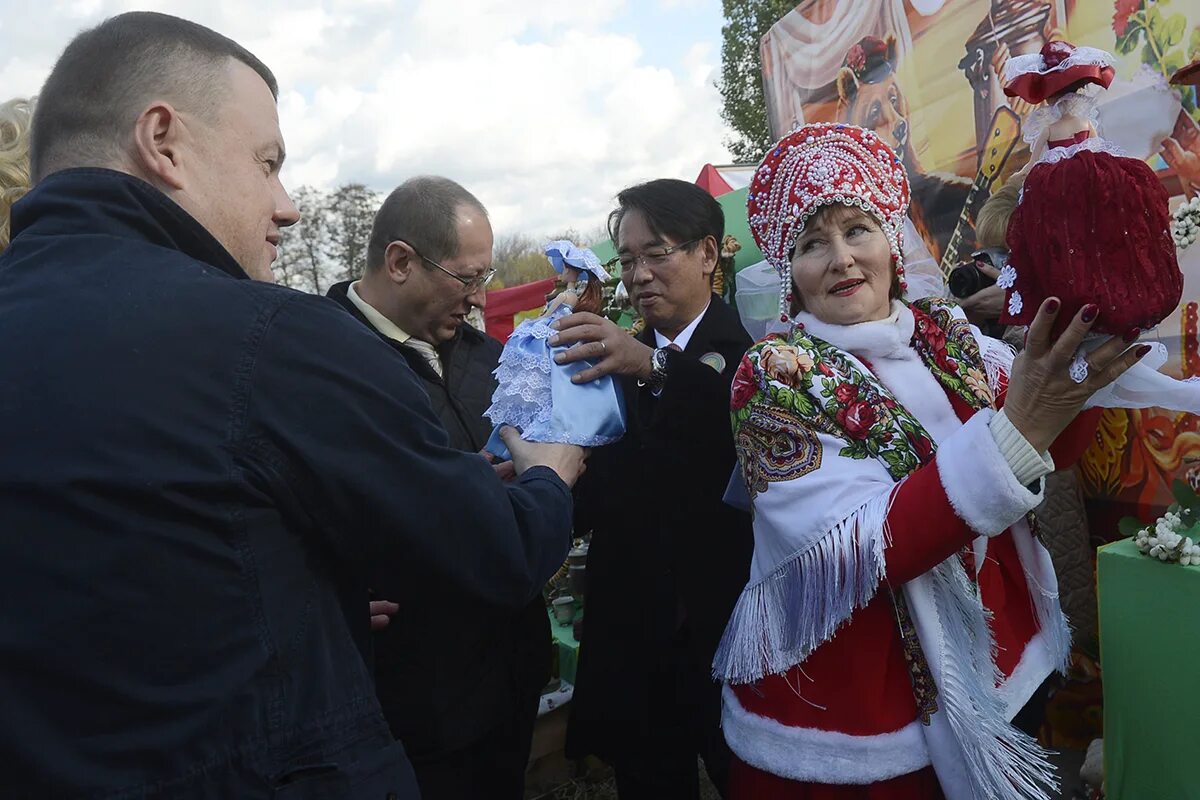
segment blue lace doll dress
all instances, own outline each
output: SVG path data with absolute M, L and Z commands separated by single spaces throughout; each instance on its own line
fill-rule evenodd
M 508 338 L 495 373 L 498 383 L 491 405 L 485 413 L 496 427 L 486 447 L 487 451 L 501 459 L 507 459 L 509 454 L 498 434 L 500 426 L 509 425 L 519 430 L 523 439 L 534 442 L 563 443 L 592 447 L 608 444 L 620 438 L 625 433 L 625 412 L 622 391 L 612 377 L 607 375 L 583 384 L 572 383 L 572 376 L 594 365 L 589 360 L 560 365 L 553 362 L 553 355 L 568 348 L 550 346 L 549 339 L 556 331 L 551 327 L 554 322 L 572 313 L 572 306 L 563 302 L 537 318 L 522 322 Z M 577 292 L 581 295 L 590 272 L 603 269 L 589 250 L 585 250 L 591 257 L 586 266 L 574 264 L 575 253 L 566 253 L 566 265 L 585 270 L 580 274 Z M 547 254 L 555 261 L 548 247 Z

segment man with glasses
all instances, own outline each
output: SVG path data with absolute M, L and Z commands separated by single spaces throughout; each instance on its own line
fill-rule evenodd
M 721 695 L 711 676 L 711 658 L 748 574 L 752 543 L 749 516 L 721 502 L 736 460 L 728 414 L 732 377 L 750 341 L 736 313 L 711 291 L 724 231 L 724 215 L 718 203 L 698 186 L 677 180 L 658 180 L 623 190 L 609 219 L 609 234 L 617 246 L 621 277 L 647 328 L 635 338 L 600 316 L 580 313 L 563 318 L 555 344 L 576 345 L 562 355 L 563 361 L 593 360 L 595 365 L 577 376 L 582 383 L 608 373 L 619 376 L 628 409 L 626 438 L 594 451 L 576 491 L 576 533 L 593 532 L 588 562 L 587 612 L 567 745 L 569 755 L 596 754 L 613 763 L 621 800 L 645 798 L 699 798 L 697 755 L 718 788 L 724 790 L 730 757 L 719 727 Z
M 402 609 L 376 638 L 374 664 L 378 697 L 395 736 L 402 741 L 413 763 L 424 800 L 486 797 L 519 800 L 523 797 L 524 777 L 541 690 L 548 678 L 551 654 L 548 621 L 540 595 L 517 613 L 485 612 L 472 602 L 462 602 L 432 579 L 428 584 L 411 583 L 403 597 L 387 597 Z M 476 453 L 482 451 L 492 428 L 482 414 L 491 402 L 501 344 L 467 324 L 468 313 L 485 305 L 485 289 L 496 271 L 491 268 L 493 236 L 487 213 L 480 201 L 456 182 L 443 177 L 423 176 L 407 180 L 387 197 L 376 215 L 368 246 L 366 270 L 361 280 L 333 285 L 328 294 L 401 355 L 423 385 L 455 449 Z M 471 503 L 472 487 L 466 484 L 452 495 L 428 499 L 431 504 Z M 507 461 L 498 471 L 512 469 Z

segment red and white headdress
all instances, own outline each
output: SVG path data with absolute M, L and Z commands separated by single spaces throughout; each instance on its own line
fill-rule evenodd
M 791 252 L 798 236 L 802 234 L 809 218 L 826 205 L 839 204 L 859 207 L 877 219 L 890 244 L 902 287 L 905 283 L 902 253 L 902 235 L 911 193 L 905 169 L 895 152 L 870 130 L 842 123 L 817 123 L 804 126 L 783 137 L 761 162 L 750 184 L 747 203 L 750 229 L 759 248 L 781 277 L 780 301 L 781 321 L 788 321 L 791 291 Z
M 1008 60 L 1004 69 L 1005 86 L 1004 91 L 1008 97 L 1019 97 L 1031 103 L 1040 103 L 1071 88 L 1075 84 L 1083 82 L 1108 88 L 1115 75 L 1112 55 L 1101 49 L 1089 47 L 1077 47 L 1065 41 L 1052 41 L 1043 46 L 1039 53 L 1015 56 Z

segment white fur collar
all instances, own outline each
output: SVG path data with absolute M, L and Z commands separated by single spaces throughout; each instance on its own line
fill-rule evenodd
M 915 320 L 911 310 L 899 300 L 891 300 L 891 314 L 884 319 L 847 325 L 841 325 L 822 322 L 810 313 L 801 311 L 796 317 L 796 322 L 803 325 L 806 332 L 856 356 L 872 361 L 882 358 L 901 359 L 912 355 L 911 342 L 915 325 Z

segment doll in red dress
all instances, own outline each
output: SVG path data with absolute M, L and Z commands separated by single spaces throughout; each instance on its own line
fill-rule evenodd
M 1057 41 L 1046 44 L 1039 53 L 1011 58 L 1006 66 L 1005 94 L 1043 105 L 1031 114 L 1023 137 L 1031 144 L 1031 159 L 1017 207 L 1010 218 L 1006 237 L 1011 256 L 996 282 L 1007 291 L 1002 325 L 1028 325 L 1048 296 L 1061 300 L 1056 335 L 1088 304 L 1098 306 L 1097 318 L 1071 366 L 1071 376 L 1080 383 L 1088 376 L 1088 354 L 1112 334 L 1132 341 L 1143 331 L 1156 326 L 1179 306 L 1183 281 L 1170 228 L 1169 197 L 1152 169 L 1144 161 L 1129 157 L 1098 134 L 1095 94 L 1111 85 L 1114 75 L 1111 55 L 1102 50 Z M 1200 414 L 1200 383 L 1176 380 L 1156 370 L 1168 360 L 1165 346 L 1154 342 L 1152 352 L 1117 380 L 1093 396 L 1084 407 L 1161 408 Z
M 1029 325 L 1044 299 L 1054 295 L 1062 301 L 1061 324 L 1069 322 L 1081 307 L 1095 303 L 1100 313 L 1092 329 L 1096 334 L 1127 335 L 1153 327 L 1176 310 L 1182 294 L 1182 277 L 1170 231 L 1168 196 L 1152 169 L 1144 161 L 1124 156 L 1119 148 L 1097 135 L 1095 93 L 1107 88 L 1115 77 L 1110 53 L 1057 41 L 1045 45 L 1040 53 L 1016 57 L 1007 62 L 1005 94 L 1043 105 L 1030 116 L 1024 138 L 1031 143 L 1031 162 L 1020 200 L 1006 231 L 1011 257 L 998 283 L 1008 291 L 1003 324 Z

